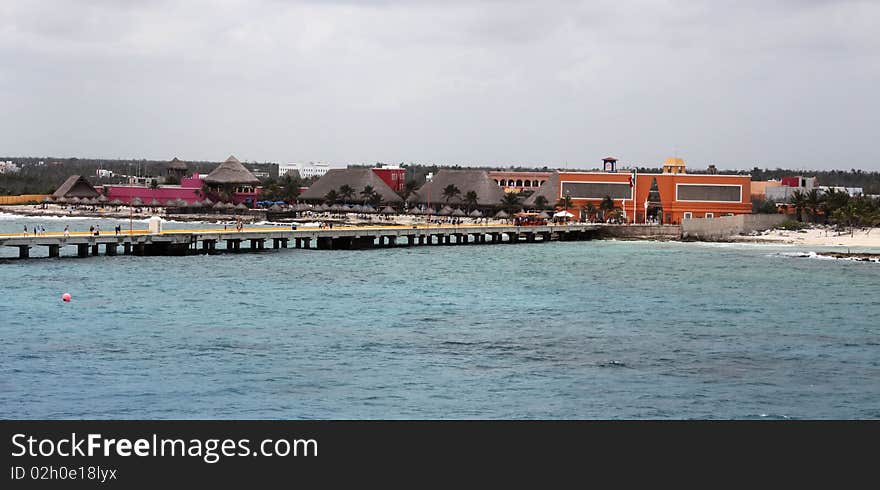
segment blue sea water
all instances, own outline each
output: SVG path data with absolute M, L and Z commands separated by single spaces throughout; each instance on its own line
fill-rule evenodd
M 441 418 L 679 419 L 806 418 L 880 419 L 880 264 L 792 257 L 801 247 L 737 244 L 595 241 L 539 244 L 447 246 L 345 251 L 287 250 L 219 256 L 73 258 L 0 261 L 0 418 L 147 418 L 352 419 Z M 0 232 L 18 232 L 26 218 L 0 220 Z M 72 303 L 60 302 L 64 291 L 73 295 Z M 106 219 L 101 229 L 110 230 L 117 223 Z

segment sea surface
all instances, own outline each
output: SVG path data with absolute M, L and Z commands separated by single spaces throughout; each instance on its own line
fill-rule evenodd
M 814 419 L 880 419 L 880 264 L 799 257 L 817 249 L 797 246 L 660 242 L 595 241 L 504 245 L 441 246 L 351 251 L 285 250 L 211 256 L 0 259 L 0 419 L 55 418 L 362 419 Z M 87 229 L 92 220 L 34 219 L 0 215 L 0 232 L 20 232 L 24 224 L 43 224 L 49 231 L 68 223 Z M 118 222 L 104 219 L 100 228 L 110 231 Z M 60 301 L 65 291 L 73 296 L 70 304 Z

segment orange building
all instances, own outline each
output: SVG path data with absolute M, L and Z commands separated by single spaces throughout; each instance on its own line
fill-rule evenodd
M 616 207 L 621 211 L 627 222 L 633 222 L 633 215 L 636 223 L 655 222 L 667 224 L 679 224 L 683 218 L 708 218 L 737 214 L 748 214 L 752 212 L 750 181 L 750 175 L 693 174 L 684 172 L 684 164 L 678 160 L 671 171 L 664 173 L 636 174 L 634 181 L 630 172 L 559 172 L 558 179 L 548 179 L 548 184 L 556 184 L 556 200 L 567 195 L 571 197 L 571 212 L 578 216 L 589 203 L 598 208 L 606 196 L 611 197 Z
M 489 178 L 493 179 L 505 192 L 512 193 L 517 193 L 525 191 L 535 190 L 545 183 L 551 172 L 537 172 L 503 171 L 488 171 Z

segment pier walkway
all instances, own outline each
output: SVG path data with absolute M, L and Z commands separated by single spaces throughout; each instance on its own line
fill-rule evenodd
M 277 227 L 234 229 L 167 230 L 157 234 L 151 234 L 144 230 L 118 234 L 103 232 L 98 236 L 82 233 L 71 233 L 66 237 L 61 233 L 48 233 L 44 235 L 0 234 L 0 246 L 18 247 L 20 258 L 31 258 L 31 249 L 45 247 L 48 257 L 60 257 L 62 247 L 76 247 L 76 256 L 82 257 L 102 255 L 113 256 L 120 254 L 148 256 L 206 254 L 266 249 L 269 242 L 273 249 L 289 248 L 327 250 L 345 250 L 405 246 L 519 243 L 597 239 L 601 225 L 589 224 L 529 226 L 495 225 L 370 226 L 322 228 L 301 228 L 294 230 Z

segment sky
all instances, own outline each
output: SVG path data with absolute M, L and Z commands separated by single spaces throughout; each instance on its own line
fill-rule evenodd
M 681 156 L 695 170 L 714 164 L 720 169 L 785 168 L 880 170 L 880 2 L 814 0 L 714 1 L 316 0 L 187 0 L 3 0 L 0 4 L 0 155 L 167 159 L 220 161 L 233 154 L 243 161 L 359 163 L 386 162 L 585 168 L 600 166 L 602 157 L 614 155 L 625 165 L 658 166 L 668 156 Z

